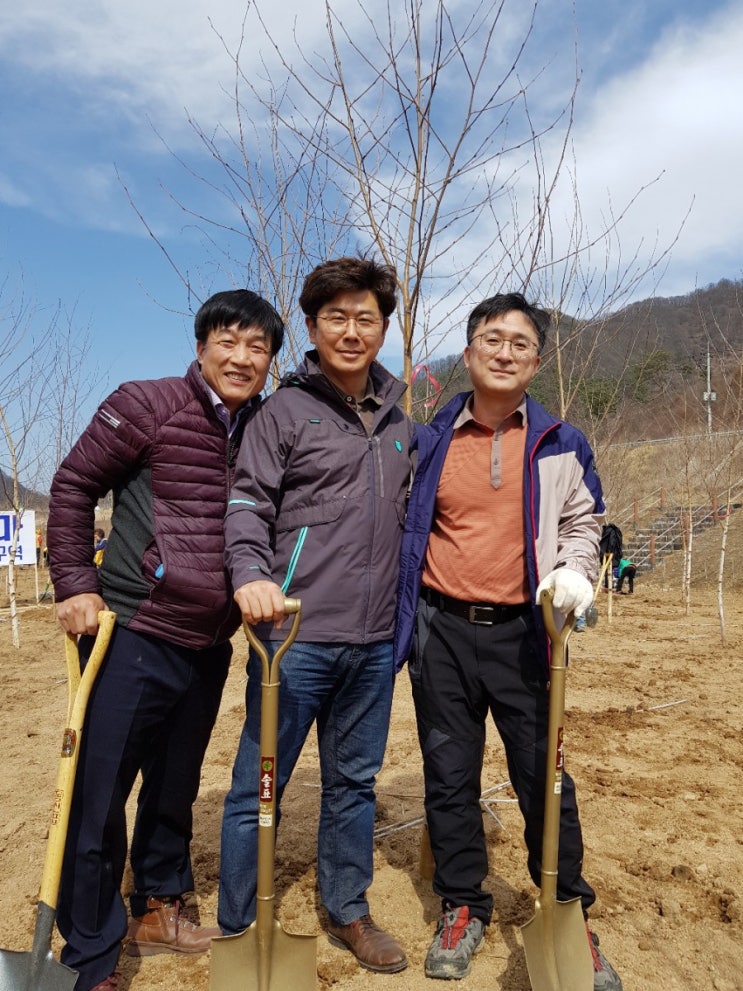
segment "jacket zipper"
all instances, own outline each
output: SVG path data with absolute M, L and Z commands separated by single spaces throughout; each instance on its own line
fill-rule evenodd
M 376 521 L 375 507 L 376 503 L 375 492 L 376 472 L 375 467 L 377 460 L 374 447 L 379 448 L 379 440 L 372 435 L 367 439 L 367 465 L 369 477 L 369 501 L 370 507 L 369 516 L 370 520 L 369 539 L 367 547 L 368 554 L 366 570 L 366 594 L 363 614 L 365 618 L 362 633 L 362 644 L 366 644 L 367 627 L 369 608 L 371 597 L 371 582 L 374 536 Z

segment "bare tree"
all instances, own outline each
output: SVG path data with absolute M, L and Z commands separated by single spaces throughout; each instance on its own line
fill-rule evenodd
M 34 428 L 42 418 L 45 391 L 43 377 L 47 370 L 43 365 L 39 368 L 39 360 L 44 354 L 53 333 L 54 320 L 44 328 L 40 337 L 34 337 L 32 331 L 35 312 L 22 298 L 3 307 L 2 319 L 5 326 L 0 351 L 4 358 L 2 379 L 0 383 L 0 421 L 4 454 L 0 462 L 0 480 L 3 502 L 11 510 L 13 525 L 7 567 L 12 643 L 18 649 L 20 640 L 16 587 L 16 566 L 25 501 L 21 477 L 36 474 L 39 468 L 39 456 L 34 444 Z
M 257 7 L 256 13 L 284 82 L 284 98 L 278 108 L 241 66 L 239 50 L 231 53 L 244 85 L 260 108 L 276 112 L 281 128 L 331 166 L 341 185 L 355 229 L 399 274 L 404 377 L 409 382 L 415 362 L 428 362 L 442 339 L 461 322 L 461 302 L 507 287 L 535 291 L 559 314 L 571 303 L 577 316 L 572 337 L 581 336 L 584 359 L 587 336 L 583 331 L 589 315 L 594 327 L 591 349 L 601 337 L 600 319 L 630 297 L 640 283 L 661 267 L 669 248 L 654 252 L 649 262 L 640 261 L 639 246 L 610 270 L 609 260 L 618 242 L 620 224 L 647 187 L 641 188 L 592 235 L 582 220 L 575 164 L 569 162 L 579 70 L 576 57 L 565 103 L 536 123 L 529 97 L 548 86 L 552 68 L 532 49 L 540 3 L 517 7 L 504 1 L 479 3 L 471 10 L 409 0 L 401 8 L 389 2 L 373 12 L 360 3 L 353 16 L 345 6 L 343 16 L 326 0 L 327 52 L 309 56 L 299 42 L 291 52 L 273 38 Z M 567 225 L 568 236 L 557 239 L 556 230 L 566 230 L 565 217 L 553 215 L 558 186 L 564 180 L 570 183 L 573 218 Z M 553 353 L 559 357 L 565 344 L 558 332 Z M 563 396 L 559 413 L 566 415 L 572 398 Z M 266 75 L 270 81 L 280 73 L 266 65 Z M 592 261 L 596 255 L 603 260 L 603 270 Z M 514 38 L 514 14 L 521 28 Z
M 119 179 L 134 210 L 184 286 L 193 311 L 211 294 L 214 269 L 234 285 L 247 285 L 271 301 L 288 327 L 284 346 L 272 365 L 272 384 L 277 384 L 282 368 L 296 366 L 306 346 L 307 336 L 303 319 L 297 319 L 299 295 L 304 278 L 312 267 L 353 243 L 357 236 L 351 227 L 347 204 L 338 188 L 336 171 L 331 160 L 315 155 L 314 143 L 298 143 L 281 125 L 282 93 L 271 89 L 259 118 L 244 106 L 241 91 L 241 61 L 246 40 L 245 26 L 234 59 L 235 80 L 231 95 L 236 125 L 234 133 L 222 126 L 207 128 L 188 115 L 188 121 L 209 162 L 219 162 L 220 176 L 216 180 L 206 169 L 202 172 L 171 151 L 188 175 L 211 194 L 210 210 L 193 208 L 170 190 L 165 191 L 175 206 L 201 233 L 213 276 L 182 268 L 161 237 L 152 229 L 121 174 Z M 320 117 L 315 124 L 319 130 L 327 123 Z M 318 133 L 313 142 L 323 140 Z
M 734 501 L 739 501 L 743 495 L 743 437 L 741 433 L 741 419 L 743 415 L 743 356 L 731 343 L 726 328 L 716 319 L 709 320 L 701 308 L 698 315 L 708 341 L 707 358 L 708 364 L 706 401 L 708 438 L 707 447 L 712 456 L 712 463 L 704 477 L 709 499 L 720 530 L 720 545 L 717 574 L 717 603 L 721 642 L 726 643 L 726 630 L 724 600 L 724 583 L 727 542 Z M 712 435 L 712 401 L 710 396 L 711 354 L 714 350 L 716 357 L 716 388 L 714 393 L 719 410 L 716 433 Z M 738 299 L 738 312 L 743 314 L 743 300 Z
M 534 79 L 525 59 L 538 5 L 531 6 L 513 50 L 499 53 L 497 45 L 506 3 L 484 2 L 470 12 L 451 12 L 443 1 L 424 7 L 422 0 L 409 0 L 401 8 L 387 2 L 380 14 L 361 5 L 340 15 L 329 0 L 325 3 L 327 50 L 310 56 L 299 42 L 291 53 L 272 36 L 259 10 L 255 9 L 277 69 L 265 63 L 267 78 L 284 80 L 284 100 L 275 108 L 280 127 L 316 159 L 329 162 L 359 242 L 377 253 L 398 272 L 404 377 L 410 381 L 415 359 L 414 346 L 418 337 L 423 343 L 420 360 L 427 362 L 441 338 L 448 333 L 467 289 L 472 293 L 493 282 L 493 259 L 503 259 L 512 245 L 497 247 L 505 232 L 487 223 L 493 204 L 513 194 L 512 183 L 519 165 L 508 161 L 536 136 L 523 126 L 527 92 Z M 253 102 L 266 111 L 274 109 L 272 82 L 267 93 L 240 64 L 240 50 L 230 52 L 242 82 Z M 568 103 L 538 130 L 537 138 L 565 121 L 569 129 L 573 92 Z M 487 272 L 478 272 L 478 263 L 488 257 Z
M 7 301 L 0 291 L 0 355 L 3 371 L 0 381 L 0 499 L 11 512 L 14 525 L 9 551 L 8 578 L 12 642 L 15 647 L 21 646 L 17 598 L 16 571 L 21 526 L 29 497 L 36 491 L 48 488 L 52 472 L 77 432 L 81 403 L 87 384 L 86 373 L 89 337 L 75 330 L 73 318 L 64 314 L 60 305 L 47 312 L 29 303 L 22 293 Z
M 211 164 L 199 171 L 181 158 L 184 169 L 215 197 L 214 206 L 195 210 L 169 192 L 175 204 L 201 229 L 211 260 L 234 280 L 248 280 L 271 298 L 288 321 L 293 319 L 300 282 L 312 264 L 338 253 L 374 252 L 398 272 L 404 377 L 409 383 L 416 364 L 428 365 L 453 328 L 462 328 L 462 307 L 504 288 L 525 290 L 545 301 L 559 317 L 572 308 L 571 326 L 559 321 L 555 343 L 545 359 L 558 362 L 559 413 L 566 415 L 575 401 L 582 368 L 602 338 L 603 320 L 661 267 L 669 248 L 652 251 L 650 262 L 641 260 L 641 244 L 623 257 L 618 237 L 622 221 L 648 187 L 643 187 L 616 209 L 610 202 L 599 231 L 591 232 L 583 218 L 571 141 L 580 70 L 577 55 L 545 56 L 538 40 L 540 1 L 484 0 L 466 8 L 442 0 L 344 4 L 342 10 L 325 0 L 325 39 L 309 48 L 296 33 L 292 43 L 273 34 L 258 4 L 249 5 L 237 44 L 220 37 L 234 69 L 234 125 L 208 127 L 188 118 Z M 565 88 L 565 99 L 542 116 L 532 111 L 541 97 Z M 181 271 L 162 241 L 155 237 L 190 292 L 200 297 L 194 273 Z M 290 334 L 289 361 L 296 359 L 304 336 Z M 565 218 L 563 186 L 567 185 L 570 217 Z M 151 235 L 153 230 L 133 203 Z

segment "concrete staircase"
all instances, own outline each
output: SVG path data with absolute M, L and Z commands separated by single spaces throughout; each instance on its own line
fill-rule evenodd
M 688 526 L 689 508 L 677 507 L 659 509 L 655 518 L 635 522 L 630 511 L 623 520 L 621 516 L 610 519 L 622 529 L 624 554 L 634 562 L 639 572 L 651 570 L 670 554 L 682 549 L 684 538 L 684 527 Z M 708 504 L 694 506 L 691 510 L 691 526 L 694 537 L 720 522 L 720 518 L 728 512 L 736 512 L 743 508 L 743 492 L 738 491 L 728 506 L 720 506 L 714 509 Z

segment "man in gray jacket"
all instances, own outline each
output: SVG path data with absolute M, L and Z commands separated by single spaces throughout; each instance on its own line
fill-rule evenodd
M 277 796 L 279 802 L 313 722 L 317 722 L 322 782 L 318 851 L 318 878 L 322 901 L 330 916 L 330 941 L 351 951 L 366 969 L 393 973 L 407 966 L 407 957 L 397 942 L 372 921 L 366 896 L 373 872 L 374 786 L 386 746 L 394 678 L 392 651 L 398 559 L 409 476 L 410 421 L 396 405 L 406 388 L 375 361 L 396 304 L 396 273 L 372 261 L 344 257 L 318 266 L 307 278 L 300 299 L 314 349 L 267 401 L 251 427 L 251 444 L 242 448 L 225 522 L 226 560 L 244 619 L 257 625 L 270 655 L 283 637 L 284 595 L 301 598 L 304 609 L 300 638 L 282 658 Z M 218 921 L 225 935 L 243 931 L 255 919 L 261 666 L 252 652 L 248 662 L 245 722 L 224 811 Z

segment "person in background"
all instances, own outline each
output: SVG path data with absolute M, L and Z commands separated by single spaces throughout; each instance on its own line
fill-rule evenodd
M 107 542 L 104 529 L 96 528 L 94 531 L 94 548 L 93 559 L 96 567 L 100 567 L 103 561 L 103 557 Z
M 196 357 L 183 377 L 125 383 L 106 399 L 57 472 L 52 482 L 48 542 L 59 624 L 69 633 L 78 634 L 83 665 L 90 653 L 100 610 L 115 610 L 117 621 L 106 659 L 91 695 L 80 752 L 56 922 L 65 941 L 61 961 L 79 973 L 75 991 L 112 991 L 119 986 L 118 957 L 125 936 L 130 955 L 203 953 L 220 930 L 198 926 L 183 915 L 182 895 L 194 888 L 190 851 L 193 813 L 204 755 L 217 714 L 231 656 L 230 638 L 241 622 L 224 567 L 223 520 L 236 459 L 247 424 L 258 407 L 271 362 L 282 343 L 284 326 L 274 308 L 254 292 L 244 289 L 217 293 L 205 302 L 195 316 Z M 90 552 L 95 505 L 109 491 L 115 492 L 111 528 L 103 563 L 96 569 Z M 140 771 L 141 777 L 130 855 L 134 882 L 130 925 L 120 890 L 127 856 L 126 802 Z
M 322 786 L 317 868 L 320 896 L 330 918 L 328 930 L 331 942 L 352 952 L 364 968 L 393 974 L 407 966 L 407 956 L 396 940 L 373 921 L 366 895 L 373 876 L 375 781 L 386 747 L 394 681 L 392 657 L 396 576 L 410 469 L 411 422 L 397 405 L 406 388 L 376 361 L 396 302 L 395 271 L 368 259 L 344 258 L 324 262 L 308 275 L 299 299 L 313 347 L 297 370 L 286 376 L 256 417 L 250 443 L 242 448 L 225 522 L 226 560 L 244 620 L 261 626 L 258 631 L 271 657 L 283 636 L 284 594 L 302 599 L 300 636 L 282 658 L 280 670 L 277 807 L 311 727 L 316 721 Z M 246 717 L 224 807 L 218 921 L 225 935 L 240 933 L 255 920 L 258 809 L 261 665 L 252 651 L 247 666 Z
M 493 898 L 482 886 L 489 870 L 480 802 L 486 716 L 491 713 L 504 746 L 510 777 L 525 823 L 528 870 L 535 884 L 540 885 L 549 699 L 549 641 L 541 618 L 540 593 L 551 589 L 555 609 L 581 617 L 592 602 L 604 503 L 592 452 L 585 437 L 574 427 L 549 415 L 526 391 L 538 368 L 551 317 L 516 292 L 487 298 L 469 314 L 464 360 L 474 389 L 451 399 L 429 426 L 416 430 L 417 465 L 405 524 L 399 581 L 395 657 L 398 668 L 408 661 L 424 768 L 426 815 L 435 868 L 432 886 L 441 899 L 441 915 L 425 961 L 425 973 L 430 978 L 459 979 L 466 976 L 492 916 Z M 573 780 L 564 772 L 562 781 L 557 896 L 560 901 L 579 898 L 586 915 L 596 896 L 582 874 L 583 843 Z M 598 938 L 587 928 L 586 935 L 593 958 L 595 991 L 621 991 L 621 980 L 598 948 Z
M 614 580 L 618 563 L 622 557 L 623 537 L 622 532 L 618 525 L 613 523 L 607 523 L 603 525 L 599 544 L 599 555 L 604 574 L 603 587 L 607 593 L 610 587 L 614 589 Z M 607 564 L 607 558 L 610 558 L 610 564 Z
M 619 563 L 617 577 L 616 591 L 623 595 L 623 585 L 626 578 L 628 584 L 628 590 L 627 594 L 633 594 L 634 590 L 634 581 L 636 573 L 636 567 L 630 559 L 622 558 Z

